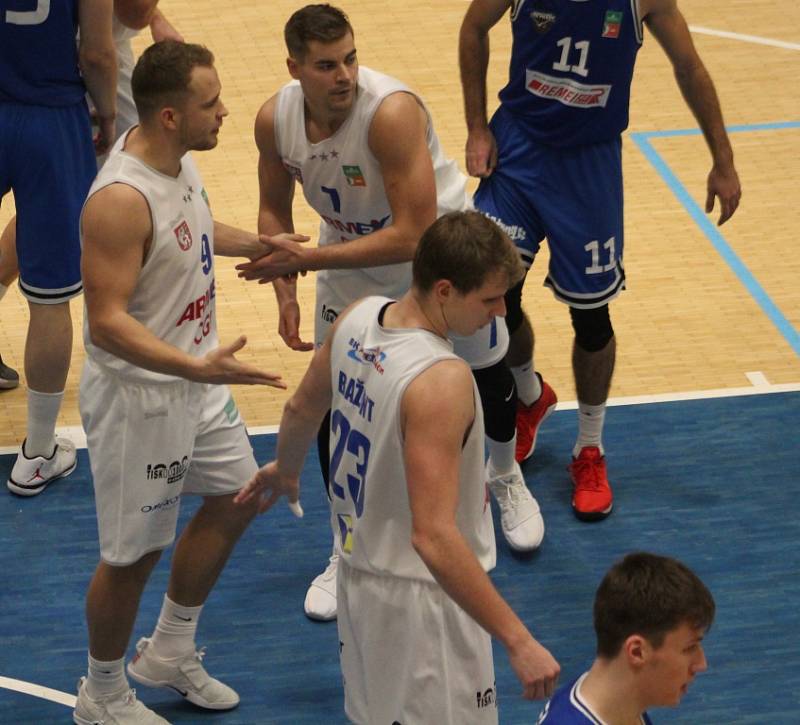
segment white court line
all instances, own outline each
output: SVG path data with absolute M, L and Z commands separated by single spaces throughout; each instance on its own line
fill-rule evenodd
M 0 688 L 12 690 L 64 705 L 70 708 L 74 708 L 76 704 L 76 696 L 36 684 L 1 676 L 0 677 Z
M 800 392 L 800 383 L 770 384 L 761 372 L 749 372 L 745 374 L 753 385 L 744 387 L 716 389 L 663 394 L 609 398 L 608 405 L 613 406 L 635 405 L 743 396 L 790 392 Z M 56 428 L 57 434 L 67 436 L 75 443 L 77 448 L 86 448 L 86 438 L 81 426 Z M 253 435 L 273 434 L 278 432 L 278 425 L 258 426 L 248 428 L 248 434 Z M 577 409 L 577 401 L 558 401 L 557 410 Z M 19 449 L 15 446 L 10 447 L 0 447 L 0 455 L 17 454 Z
M 689 25 L 690 32 L 699 34 L 703 34 L 757 44 L 792 50 L 796 50 L 800 51 L 800 44 L 783 41 L 757 36 L 713 29 L 701 26 Z

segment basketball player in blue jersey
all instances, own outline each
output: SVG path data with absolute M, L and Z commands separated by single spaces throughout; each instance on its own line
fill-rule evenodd
M 49 482 L 74 471 L 76 455 L 74 446 L 68 439 L 55 437 L 55 426 L 69 367 L 72 344 L 72 325 L 68 301 L 81 292 L 78 216 L 96 169 L 89 114 L 85 99 L 87 89 L 97 110 L 98 137 L 95 148 L 102 153 L 114 139 L 116 64 L 111 33 L 112 0 L 70 0 L 56 3 L 38 0 L 3 10 L 0 16 L 0 196 L 13 189 L 17 213 L 17 245 L 21 291 L 29 303 L 30 318 L 25 349 L 25 370 L 28 387 L 28 415 L 26 436 L 6 485 L 17 495 L 31 496 L 40 493 Z M 80 30 L 80 41 L 76 47 L 76 32 Z
M 551 694 L 560 670 L 556 660 L 532 635 L 496 590 L 487 574 L 496 562 L 496 546 L 484 475 L 484 438 L 482 410 L 477 385 L 466 362 L 455 354 L 450 334 L 469 335 L 504 311 L 504 293 L 524 273 L 515 247 L 494 223 L 473 210 L 442 215 L 421 236 L 414 259 L 412 288 L 398 300 L 372 295 L 343 309 L 282 415 L 276 459 L 260 469 L 236 500 L 244 505 L 258 499 L 264 511 L 282 494 L 297 502 L 301 469 L 318 427 L 330 407 L 337 440 L 330 457 L 333 516 L 341 532 L 341 560 L 337 579 L 339 648 L 348 720 L 359 725 L 386 724 L 493 725 L 498 722 L 491 640 L 492 635 L 508 650 L 510 663 L 528 699 L 541 699 Z
M 739 204 L 741 190 L 714 86 L 695 49 L 685 21 L 674 0 L 473 0 L 462 23 L 460 38 L 460 62 L 468 136 L 465 153 L 469 174 L 482 178 L 473 200 L 477 208 L 499 223 L 515 241 L 528 268 L 546 236 L 552 260 L 545 281 L 558 300 L 568 305 L 575 334 L 572 361 L 579 406 L 579 427 L 570 470 L 574 486 L 572 507 L 579 520 L 599 520 L 611 513 L 613 503 L 602 439 L 606 403 L 614 368 L 616 344 L 608 304 L 624 289 L 621 148 L 620 134 L 628 126 L 629 90 L 645 23 L 670 58 L 680 90 L 701 127 L 712 156 L 705 211 L 712 212 L 716 196 L 721 204 L 720 225 L 730 218 Z M 534 333 L 521 308 L 522 282 L 507 296 L 507 323 L 511 337 L 507 359 L 517 382 L 517 460 L 531 454 L 537 430 L 556 396 L 533 367 Z M 488 32 L 510 8 L 513 42 L 508 84 L 500 93 L 500 107 L 487 124 L 486 75 L 489 56 Z
M 594 601 L 594 624 L 597 640 L 597 656 L 589 671 L 559 689 L 542 711 L 538 725 L 649 725 L 651 721 L 646 710 L 654 707 L 677 706 L 696 676 L 708 669 L 701 641 L 714 619 L 715 605 L 712 595 L 700 579 L 682 563 L 672 558 L 642 552 L 629 554 L 611 568 L 600 584 Z

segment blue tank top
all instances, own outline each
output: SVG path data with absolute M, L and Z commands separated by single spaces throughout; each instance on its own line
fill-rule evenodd
M 637 0 L 513 0 L 511 15 L 513 44 L 508 83 L 499 94 L 501 103 L 536 141 L 551 146 L 581 145 L 606 141 L 616 137 L 627 127 L 631 83 L 636 56 L 642 42 L 642 29 Z
M 14 102 L 44 106 L 72 106 L 84 100 L 85 88 L 79 71 L 76 38 L 78 24 L 78 0 L 8 0 L 0 5 L 0 102 Z

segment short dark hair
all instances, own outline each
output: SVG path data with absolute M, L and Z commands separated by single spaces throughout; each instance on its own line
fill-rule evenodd
M 165 40 L 153 44 L 146 49 L 139 58 L 134 68 L 131 82 L 134 101 L 140 118 L 146 118 L 157 112 L 167 105 L 179 105 L 187 94 L 193 69 L 198 66 L 205 67 L 212 67 L 214 62 L 214 54 L 202 45 Z
M 294 12 L 287 22 L 284 31 L 284 37 L 289 54 L 293 59 L 302 61 L 308 49 L 308 44 L 312 41 L 317 41 L 323 43 L 330 43 L 338 40 L 345 36 L 347 32 L 354 36 L 353 29 L 346 14 L 340 9 L 329 4 L 312 4 L 304 7 Z
M 423 292 L 429 292 L 437 280 L 448 279 L 459 293 L 465 294 L 480 287 L 491 274 L 498 272 L 505 274 L 510 288 L 524 276 L 524 269 L 517 249 L 503 231 L 487 217 L 476 211 L 459 211 L 446 214 L 436 220 L 423 234 L 418 245 L 412 265 L 413 282 L 416 288 Z
M 715 603 L 710 591 L 694 572 L 678 560 L 645 552 L 636 552 L 627 555 L 607 572 L 597 591 L 594 606 L 594 626 L 597 638 L 597 655 L 606 658 L 615 657 L 628 637 L 634 634 L 642 635 L 656 648 L 661 646 L 667 634 L 684 623 L 699 629 L 707 629 L 712 623 L 715 612 Z

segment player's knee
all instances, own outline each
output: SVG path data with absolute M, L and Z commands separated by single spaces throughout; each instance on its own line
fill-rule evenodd
M 509 334 L 514 334 L 522 324 L 524 318 L 521 301 L 524 278 L 507 291 L 505 296 L 506 314 L 505 319 Z
M 484 424 L 486 435 L 493 440 L 501 442 L 511 440 L 515 431 L 516 391 L 514 379 L 505 361 L 501 360 L 493 365 L 473 372 L 480 395 L 484 417 Z
M 581 349 L 587 352 L 597 352 L 605 348 L 614 335 L 609 312 L 609 308 L 607 304 L 597 308 L 587 309 L 570 308 L 570 312 L 576 343 Z

